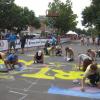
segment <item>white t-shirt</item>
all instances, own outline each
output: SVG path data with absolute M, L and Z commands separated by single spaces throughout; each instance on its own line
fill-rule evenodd
M 90 56 L 89 58 L 89 56 L 85 54 L 81 54 L 77 57 L 82 61 L 86 60 L 84 59 L 88 59 L 92 60 Z

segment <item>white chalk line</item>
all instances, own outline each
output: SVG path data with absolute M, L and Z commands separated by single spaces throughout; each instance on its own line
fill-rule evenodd
M 18 100 L 23 100 L 29 95 L 27 94 L 14 91 L 8 91 L 11 93 L 22 95 L 24 95 Z
M 32 84 L 34 82 L 26 79 L 25 79 L 21 79 L 28 83 Z M 36 84 L 35 80 L 34 83 L 35 84 Z
M 13 93 L 23 95 L 27 95 L 27 94 L 14 91 L 12 91 L 12 90 L 8 92 Z
M 36 82 L 32 82 L 28 87 L 29 88 L 25 88 L 24 91 L 28 91 L 33 85 L 37 84 L 37 83 L 39 79 L 38 79 L 36 80 L 34 81 Z
M 24 89 L 13 88 L 14 91 L 10 91 L 10 93 L 13 93 L 23 95 L 19 100 L 23 100 L 24 99 L 28 96 L 28 94 L 32 94 L 32 93 L 43 94 L 48 94 L 48 93 L 47 89 L 46 91 L 41 91 L 43 92 L 39 91 L 34 90 L 36 91 L 33 90 L 29 90 L 25 91 Z M 24 93 L 18 92 L 15 91 L 23 91 Z M 25 93 L 29 93 L 27 94 L 26 94 Z

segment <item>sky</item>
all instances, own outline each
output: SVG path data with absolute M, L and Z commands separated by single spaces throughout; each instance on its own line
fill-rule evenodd
M 46 11 L 48 8 L 48 3 L 54 1 L 52 0 L 15 0 L 15 3 L 20 6 L 23 7 L 28 7 L 29 9 L 34 11 L 36 16 L 38 17 L 40 15 L 46 15 Z M 78 16 L 77 20 L 78 22 L 77 28 L 78 27 L 79 28 L 83 28 L 81 24 L 81 22 L 82 18 L 80 17 L 82 17 L 81 14 L 85 7 L 90 5 L 91 4 L 91 0 L 71 0 L 72 4 L 72 9 L 75 15 L 76 13 Z M 65 2 L 67 0 L 60 0 L 61 2 Z

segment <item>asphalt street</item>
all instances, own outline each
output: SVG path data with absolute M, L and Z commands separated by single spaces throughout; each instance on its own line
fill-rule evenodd
M 78 91 L 74 91 L 73 87 L 80 87 L 80 84 L 78 83 L 73 83 L 73 80 L 79 79 L 79 83 L 81 78 L 82 78 L 83 72 L 78 71 L 76 67 L 77 67 L 78 59 L 78 53 L 85 53 L 87 49 L 91 48 L 96 50 L 100 48 L 100 47 L 91 45 L 89 46 L 81 46 L 79 42 L 70 42 L 68 43 L 64 43 L 62 46 L 63 54 L 64 55 L 60 57 L 58 56 L 45 56 L 45 63 L 43 64 L 33 64 L 33 61 L 32 61 L 34 53 L 36 52 L 36 48 L 34 50 L 34 48 L 30 51 L 31 50 L 26 50 L 25 54 L 18 54 L 20 59 L 20 61 L 25 67 L 25 69 L 21 71 L 11 71 L 8 73 L 0 73 L 0 100 L 98 100 L 96 99 L 100 100 L 100 92 L 99 94 L 95 93 L 82 93 L 79 89 Z M 64 50 L 66 46 L 69 46 L 73 48 L 75 55 L 75 61 L 71 62 L 66 62 L 64 58 L 65 54 Z M 100 61 L 100 58 L 97 58 L 97 62 L 99 65 Z M 37 49 L 38 51 L 39 49 L 39 48 Z

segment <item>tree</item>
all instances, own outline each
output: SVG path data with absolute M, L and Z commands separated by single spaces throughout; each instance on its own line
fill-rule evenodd
M 82 13 L 82 17 L 83 19 L 82 24 L 87 27 L 95 27 L 99 32 L 100 30 L 100 0 L 92 0 L 92 1 L 90 6 L 85 8 Z
M 11 22 L 10 21 L 9 17 L 10 19 L 9 13 L 10 15 L 10 10 L 13 4 L 13 0 L 0 0 L 0 28 L 4 28 L 6 25 L 7 27 L 11 25 L 11 24 L 7 22 Z
M 79 28 L 76 28 L 72 31 L 74 31 L 80 35 L 83 34 L 88 35 L 92 34 L 89 32 L 88 34 L 87 30 Z
M 0 29 L 17 29 L 18 32 L 24 28 L 26 28 L 27 25 L 34 25 L 34 27 L 38 28 L 40 27 L 40 23 L 39 21 L 35 16 L 35 15 L 33 11 L 28 9 L 27 7 L 21 8 L 21 7 L 16 5 L 14 2 L 14 0 L 0 0 Z
M 59 0 L 54 0 L 51 4 L 50 2 L 48 6 L 49 8 L 48 12 L 49 11 L 50 11 L 54 13 L 57 13 L 59 15 L 57 17 L 53 16 L 55 17 L 52 16 L 48 17 L 47 21 L 48 19 L 48 25 L 54 28 L 56 28 L 62 32 L 66 33 L 68 31 L 74 29 L 77 24 L 76 19 L 77 16 L 74 14 L 73 14 L 71 1 L 70 0 L 66 0 L 66 3 L 64 3 Z

